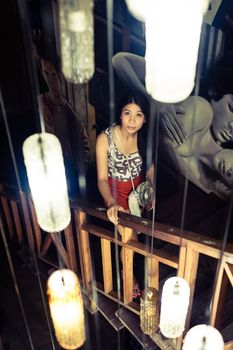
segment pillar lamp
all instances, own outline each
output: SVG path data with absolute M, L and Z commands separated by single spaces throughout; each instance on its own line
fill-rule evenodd
M 60 231 L 67 227 L 71 219 L 65 172 L 61 146 L 58 139 L 55 135 L 48 133 L 41 133 L 29 136 L 23 143 L 23 150 L 24 160 L 26 167 L 28 179 L 38 223 L 43 230 L 51 233 Z
M 140 326 L 142 330 L 145 334 L 152 335 L 156 332 L 159 327 L 159 293 L 156 289 L 152 287 L 147 287 L 143 292 L 140 301 Z
M 189 284 L 183 278 L 177 277 L 172 277 L 167 279 L 163 287 L 161 305 L 160 328 L 163 335 L 168 338 L 176 338 L 183 334 L 184 329 L 187 311 L 188 310 L 190 291 Z
M 56 270 L 49 278 L 47 285 L 47 295 L 48 293 L 50 311 L 58 343 L 65 349 L 69 350 L 78 348 L 82 346 L 86 340 L 85 331 L 84 313 L 83 302 L 80 286 L 77 276 L 73 271 L 66 269 Z
M 94 72 L 94 52 L 93 29 L 93 0 L 59 0 L 59 13 L 60 35 L 61 58 L 62 62 L 62 71 L 67 80 L 74 83 L 85 83 L 91 78 Z
M 203 15 L 208 6 L 209 0 L 126 0 L 129 10 L 139 19 L 145 21 L 146 35 L 146 51 L 145 55 L 146 67 L 146 71 L 145 82 L 148 93 L 156 100 L 167 103 L 173 103 L 181 101 L 187 98 L 193 90 L 195 82 L 196 67 L 200 37 L 202 21 Z
M 182 350 L 223 350 L 224 348 L 224 342 L 221 333 L 215 328 L 211 326 L 205 324 L 201 324 L 193 327 L 188 331 L 184 339 L 183 347 Z

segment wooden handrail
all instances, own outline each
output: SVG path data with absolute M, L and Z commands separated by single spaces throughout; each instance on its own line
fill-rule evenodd
M 179 228 L 155 222 L 153 234 L 152 230 L 152 221 L 144 218 L 139 218 L 123 212 L 119 212 L 119 223 L 123 228 L 123 236 L 114 234 L 106 214 L 106 209 L 98 205 L 85 201 L 71 202 L 72 215 L 75 220 L 75 228 L 70 225 L 64 232 L 65 239 L 62 243 L 55 234 L 50 235 L 42 232 L 37 223 L 33 205 L 30 198 L 26 196 L 24 192 L 20 192 L 15 198 L 11 196 L 5 196 L 6 192 L 2 190 L 0 197 L 10 240 L 14 235 L 14 225 L 16 229 L 16 233 L 19 243 L 26 239 L 21 226 L 17 229 L 17 224 L 23 222 L 27 240 L 23 243 L 28 243 L 29 250 L 37 251 L 38 257 L 44 259 L 49 247 L 53 242 L 60 253 L 66 267 L 74 270 L 79 274 L 76 254 L 78 250 L 83 285 L 88 293 L 92 293 L 93 288 L 114 300 L 118 299 L 117 293 L 113 289 L 113 279 L 111 249 L 111 244 L 116 244 L 122 248 L 122 260 L 123 294 L 117 302 L 138 314 L 139 310 L 138 305 L 133 302 L 132 294 L 133 276 L 133 253 L 137 253 L 147 258 L 147 270 L 151 277 L 151 285 L 159 290 L 159 264 L 162 263 L 177 270 L 177 274 L 187 280 L 190 286 L 190 301 L 188 314 L 186 322 L 186 331 L 188 330 L 191 317 L 192 306 L 199 261 L 199 255 L 202 254 L 219 260 L 221 251 L 221 241 L 205 235 L 185 230 L 181 232 Z M 228 280 L 233 285 L 233 244 L 227 244 L 223 255 L 221 267 L 213 297 L 213 304 L 211 316 L 211 324 L 214 325 L 219 323 L 217 316 L 221 311 L 224 295 L 224 289 Z M 103 271 L 104 286 L 93 279 L 92 260 L 89 238 L 90 234 L 98 237 L 100 241 Z M 143 233 L 175 246 L 179 247 L 179 254 L 169 252 L 162 248 L 151 251 L 145 244 L 131 239 L 132 230 Z M 90 216 L 99 219 L 97 223 L 89 220 Z M 225 345 L 227 350 L 231 348 L 232 342 Z M 107 221 L 110 229 L 105 228 Z M 21 205 L 21 211 L 17 208 Z M 177 343 L 181 344 L 181 338 Z M 78 245 L 76 246 L 76 236 Z

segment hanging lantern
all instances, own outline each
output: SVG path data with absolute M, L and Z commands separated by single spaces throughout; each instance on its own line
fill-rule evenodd
M 184 342 L 182 350 L 223 350 L 224 348 L 224 342 L 221 333 L 215 328 L 211 326 L 203 324 L 195 326 L 189 330 L 184 339 Z
M 140 325 L 142 330 L 145 334 L 152 335 L 156 332 L 159 327 L 159 294 L 158 292 L 155 288 L 149 287 L 143 291 L 142 296 L 140 300 Z
M 167 279 L 164 285 L 162 293 L 160 325 L 160 329 L 163 335 L 168 338 L 175 338 L 179 337 L 183 333 L 185 325 L 185 321 L 188 308 L 189 302 L 190 289 L 188 284 L 183 278 L 177 277 L 174 277 Z
M 167 103 L 173 103 L 181 101 L 187 98 L 193 90 L 195 82 L 196 67 L 200 37 L 203 14 L 207 7 L 207 0 L 152 0 L 138 1 L 138 5 L 134 0 L 126 0 L 130 5 L 131 12 L 138 14 L 141 13 L 143 18 L 145 18 L 146 36 L 146 51 L 145 55 L 146 67 L 146 71 L 145 82 L 147 91 L 155 100 Z M 133 2 L 136 10 L 133 12 Z
M 85 332 L 85 326 L 83 302 L 79 281 L 75 273 L 68 269 L 56 270 L 49 278 L 47 285 L 47 295 L 48 293 L 50 311 L 58 343 L 65 349 L 75 349 L 81 347 L 84 343 L 86 339 Z
M 93 76 L 94 70 L 94 52 L 93 29 L 93 0 L 59 0 L 59 10 L 60 32 L 60 40 L 62 64 L 62 70 L 66 79 L 74 83 L 85 83 Z
M 67 227 L 70 221 L 70 212 L 64 164 L 63 161 L 62 150 L 58 139 L 55 135 L 47 133 L 42 133 L 40 134 L 35 134 L 30 136 L 24 141 L 23 148 L 24 161 L 26 166 L 27 174 L 33 200 L 37 217 L 38 223 L 43 230 L 51 233 L 60 231 Z

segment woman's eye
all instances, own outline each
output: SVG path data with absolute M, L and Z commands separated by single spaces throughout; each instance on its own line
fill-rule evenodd
M 229 109 L 232 113 L 233 111 L 233 105 L 229 104 L 228 105 Z
M 130 113 L 126 111 L 125 114 L 127 117 Z
M 141 118 L 143 116 L 140 112 L 139 114 L 138 112 L 137 117 Z

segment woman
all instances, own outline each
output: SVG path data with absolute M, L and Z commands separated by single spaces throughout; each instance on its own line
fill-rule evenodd
M 118 211 L 130 213 L 128 200 L 131 191 L 144 181 L 146 176 L 153 185 L 154 173 L 154 166 L 152 165 L 146 171 L 146 153 L 145 144 L 143 138 L 143 128 L 146 122 L 147 108 L 146 101 L 140 96 L 135 94 L 128 97 L 121 110 L 120 119 L 120 123 L 108 128 L 98 136 L 96 146 L 98 186 L 100 192 L 105 202 L 107 209 L 107 214 L 110 221 L 117 226 L 118 232 L 122 235 L 122 228 L 118 223 Z M 133 299 L 140 295 L 140 288 L 134 278 Z M 137 240 L 137 235 L 133 233 L 132 239 Z
M 147 109 L 147 101 L 140 96 L 135 94 L 128 97 L 122 108 L 120 118 L 120 124 L 116 124 L 107 129 L 98 136 L 96 146 L 97 167 L 98 187 L 107 207 L 107 214 L 110 221 L 117 225 L 118 223 L 118 210 L 130 213 L 129 212 L 128 198 L 134 187 L 136 187 L 148 177 L 149 181 L 153 184 L 154 172 L 154 168 L 152 164 L 146 172 L 146 165 L 145 156 L 146 152 L 145 145 L 143 138 L 143 128 L 146 121 Z

